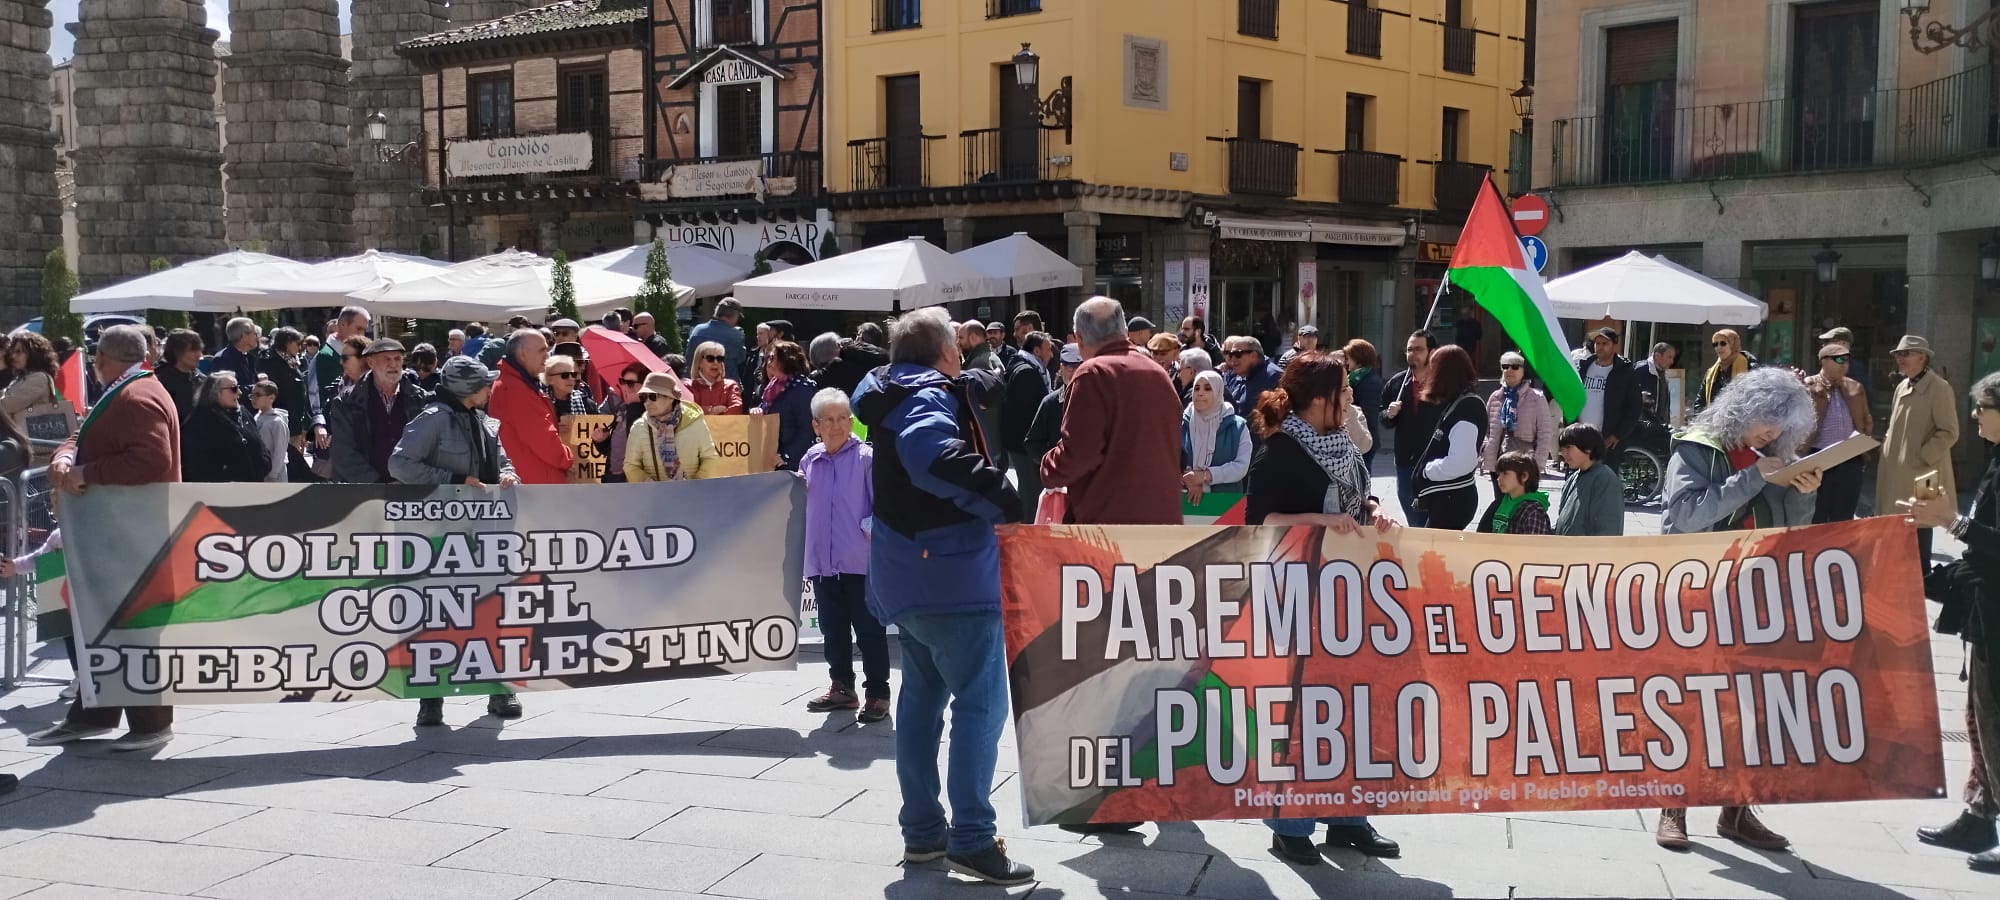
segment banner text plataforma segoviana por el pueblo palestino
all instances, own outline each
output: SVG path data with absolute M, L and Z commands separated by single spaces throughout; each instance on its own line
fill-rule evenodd
M 86 702 L 95 705 L 366 700 L 599 686 L 794 667 L 803 561 L 804 484 L 791 473 L 768 474 L 667 484 L 527 486 L 503 489 L 427 486 L 204 484 L 98 487 L 61 502 Z
M 1658 807 L 1942 797 L 1943 762 L 1923 594 L 1911 525 L 1881 518 L 1805 529 L 1641 538 L 1498 537 L 1419 529 L 1342 536 L 1318 527 L 1013 527 L 1002 530 L 1002 571 L 1007 639 L 1026 813 L 1031 824 Z

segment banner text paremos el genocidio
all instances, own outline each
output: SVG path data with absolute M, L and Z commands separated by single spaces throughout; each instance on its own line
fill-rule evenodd
M 1024 775 L 1062 778 L 1062 784 L 1029 784 L 1030 818 L 1037 822 L 1393 812 L 1676 805 L 1708 786 L 1688 774 L 1703 769 L 1743 783 L 1774 770 L 1869 764 L 1872 738 L 1921 715 L 1895 708 L 1881 675 L 1884 611 L 1863 606 L 1864 591 L 1880 606 L 1914 580 L 1914 561 L 1885 565 L 1890 535 L 1866 542 L 1781 540 L 1757 533 L 1619 542 L 1455 540 L 1406 529 L 1367 558 L 1349 551 L 1378 543 L 1301 529 L 1146 529 L 1147 536 L 1176 535 L 1181 552 L 1135 537 L 1136 529 L 1017 530 L 1003 543 Z M 1900 647 L 1918 673 L 1928 682 L 1928 646 Z M 1898 625 L 1922 635 L 1920 603 Z M 1121 556 L 1151 561 L 1145 566 L 1105 559 L 1106 540 Z M 1030 589 L 1047 589 L 1051 601 L 1032 601 Z M 1064 554 L 1065 536 L 1083 551 Z

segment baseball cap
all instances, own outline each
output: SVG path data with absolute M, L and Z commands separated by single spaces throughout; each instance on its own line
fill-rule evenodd
M 449 393 L 461 397 L 470 395 L 491 384 L 497 379 L 498 373 L 489 369 L 476 359 L 463 356 L 456 356 L 446 361 L 441 370 L 441 386 Z
M 366 357 L 382 353 L 406 353 L 406 348 L 397 340 L 386 338 L 379 338 L 368 344 L 362 355 Z
M 1080 345 L 1073 343 L 1068 343 L 1063 345 L 1059 355 L 1061 363 L 1067 365 L 1081 365 L 1082 359 Z
M 1005 332 L 1007 329 L 1005 324 L 997 320 L 985 325 L 985 331 L 989 332 Z
M 1601 327 L 1590 332 L 1588 337 L 1592 339 L 1602 337 L 1614 343 L 1619 342 L 1619 334 L 1615 329 L 1608 327 Z

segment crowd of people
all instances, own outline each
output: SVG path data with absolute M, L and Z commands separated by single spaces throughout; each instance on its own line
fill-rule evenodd
M 1613 536 L 1624 533 L 1625 492 L 1611 455 L 1664 412 L 1671 345 L 1636 364 L 1620 355 L 1617 331 L 1598 328 L 1575 360 L 1587 399 L 1571 425 L 1533 380 L 1520 353 L 1501 353 L 1499 385 L 1484 391 L 1471 350 L 1420 330 L 1407 336 L 1404 369 L 1384 379 L 1380 354 L 1364 339 L 1324 345 L 1311 325 L 1274 358 L 1254 335 L 1211 336 L 1198 316 L 1168 334 L 1104 297 L 1081 303 L 1061 340 L 1030 310 L 1005 323 L 955 322 L 936 307 L 801 341 L 788 320 L 764 321 L 745 339 L 740 305 L 722 299 L 679 356 L 645 316 L 610 315 L 599 327 L 625 334 L 664 361 L 665 372 L 635 361 L 596 379 L 576 321 L 454 329 L 444 349 L 374 336 L 366 309 L 343 309 L 320 336 L 229 320 L 223 350 L 205 359 L 200 335 L 123 326 L 105 330 L 93 363 L 105 391 L 49 467 L 57 490 L 167 481 L 319 481 L 485 486 L 567 482 L 573 454 L 557 433 L 562 415 L 606 413 L 614 424 L 593 434 L 611 483 L 712 478 L 718 456 L 708 423 L 717 415 L 776 416 L 775 467 L 806 481 L 805 569 L 819 607 L 831 684 L 806 707 L 878 723 L 892 714 L 887 626 L 899 633 L 903 679 L 894 706 L 906 862 L 937 861 L 985 881 L 1017 885 L 1033 876 L 997 839 L 989 795 L 1008 706 L 996 525 L 1038 518 L 1072 524 L 1174 525 L 1212 494 L 1241 498 L 1247 524 L 1316 526 L 1343 533 L 1413 527 L 1520 535 Z M 1791 463 L 1874 427 L 1845 328 L 1824 334 L 1815 374 L 1757 364 L 1731 329 L 1715 333 L 1716 362 L 1691 383 L 1691 416 L 1667 460 L 1662 531 L 1677 534 L 1841 521 L 1858 514 L 1863 463 L 1820 470 Z M 1932 571 L 1926 588 L 1972 647 L 1968 723 L 1976 758 L 1964 816 L 1919 838 L 1970 853 L 1975 868 L 2000 869 L 1993 822 L 2000 809 L 2000 605 L 2000 456 L 1987 470 L 1971 513 L 1958 514 L 1950 454 L 1958 438 L 1957 396 L 1935 369 L 1927 341 L 1909 335 L 1892 354 L 1898 375 L 1877 469 L 1876 511 L 1912 517 L 1928 563 L 1932 528 L 1947 528 L 1970 545 L 1965 558 Z M 37 745 L 80 740 L 130 725 L 113 749 L 149 749 L 171 740 L 172 708 L 87 709 L 77 702 L 63 722 L 31 737 Z M 1269 820 L 1275 853 L 1300 866 L 1321 861 L 1314 836 L 1379 857 L 1402 852 L 1364 817 Z M 0 406 L 32 405 L 52 390 L 52 346 L 20 332 L 7 343 L 13 374 Z M 1748 806 L 1723 809 L 1716 833 L 1755 848 L 1788 847 Z M 2000 441 L 2000 373 L 1972 390 L 1980 436 Z M 1395 504 L 1373 490 L 1372 457 L 1392 437 Z M 1657 825 L 1662 847 L 1690 845 L 1685 809 L 1663 809 Z M 499 718 L 521 716 L 520 700 L 502 691 L 487 706 Z M 418 725 L 443 725 L 441 700 L 419 703 Z M 1138 822 L 1065 826 L 1087 832 L 1131 830 Z M 1479 479 L 1491 479 L 1493 499 L 1481 510 Z M 1542 488 L 1561 473 L 1559 501 Z

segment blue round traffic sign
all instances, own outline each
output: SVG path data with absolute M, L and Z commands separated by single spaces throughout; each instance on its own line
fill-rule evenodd
M 1549 250 L 1545 242 L 1537 237 L 1529 236 L 1521 238 L 1525 255 L 1535 271 L 1539 273 L 1544 269 L 1548 261 Z

